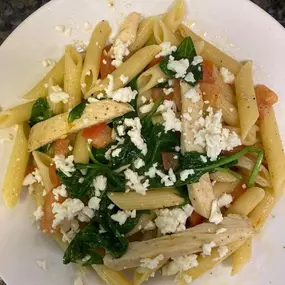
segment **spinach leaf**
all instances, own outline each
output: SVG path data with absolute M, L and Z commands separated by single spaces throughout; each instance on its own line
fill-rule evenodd
M 51 143 L 49 144 L 47 144 L 37 149 L 37 151 L 41 152 L 46 153 L 48 152 L 52 145 Z
M 133 91 L 137 91 L 137 96 L 132 100 L 131 101 L 129 104 L 135 109 L 136 109 L 138 94 L 138 89 L 137 80 L 140 75 L 139 73 L 138 75 L 131 80 L 127 86 L 128 86 L 129 88 L 130 86 Z
M 31 115 L 29 121 L 30 126 L 32 126 L 40 122 L 48 119 L 52 117 L 53 115 L 54 114 L 50 111 L 47 99 L 43 98 L 38 98 L 40 99 L 37 99 L 32 108 Z
M 84 101 L 73 108 L 69 113 L 68 119 L 68 123 L 72 123 L 74 120 L 78 119 L 82 116 L 83 112 L 88 104 L 88 101 L 86 100 Z
M 182 42 L 177 49 L 177 50 L 170 55 L 166 56 L 160 63 L 159 65 L 162 71 L 167 75 L 173 78 L 177 74 L 172 70 L 168 69 L 168 64 L 171 56 L 172 57 L 178 61 L 182 59 L 187 59 L 189 62 L 189 66 L 186 73 L 186 76 L 180 78 L 184 80 L 192 86 L 195 86 L 197 82 L 198 81 L 203 78 L 202 64 L 200 63 L 196 64 L 192 64 L 194 57 L 197 56 L 195 49 L 194 44 L 191 38 L 187 36 Z M 193 75 L 193 79 L 192 76 L 187 76 L 188 74 Z

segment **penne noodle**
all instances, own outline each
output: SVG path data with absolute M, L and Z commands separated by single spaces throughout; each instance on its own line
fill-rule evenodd
M 37 151 L 33 151 L 33 153 L 32 154 L 35 161 L 36 165 L 39 170 L 40 176 L 41 176 L 43 185 L 47 192 L 48 192 L 54 188 L 54 186 L 51 181 L 49 173 L 49 168 L 52 163 L 52 159 L 47 154 Z
M 25 176 L 29 158 L 28 147 L 28 137 L 30 128 L 27 123 L 22 123 L 24 124 L 19 124 L 13 146 L 12 151 L 9 162 L 6 172 L 5 177 L 3 184 L 3 188 L 2 193 L 4 201 L 8 208 L 13 208 L 18 203 L 22 189 L 23 180 Z
M 221 195 L 225 193 L 229 194 L 230 193 L 239 185 L 240 181 L 238 180 L 239 181 L 229 182 L 216 182 L 213 187 L 214 194 L 216 199 L 218 199 Z
M 249 218 L 252 224 L 256 230 L 260 230 L 264 225 L 266 221 L 276 202 L 275 194 L 272 190 L 271 188 L 265 188 L 265 194 L 264 198 L 253 211 L 249 214 Z
M 174 189 L 161 188 L 161 189 L 157 188 L 157 189 L 147 191 L 146 195 L 142 195 L 137 193 L 133 191 L 126 193 L 113 192 L 108 195 L 109 199 L 120 208 L 124 210 L 148 210 L 169 207 L 177 206 L 185 203 L 185 199 L 179 195 L 179 193 Z
M 245 265 L 249 263 L 251 259 L 252 249 L 252 238 L 246 240 L 246 242 L 232 254 L 232 264 L 233 262 L 231 274 L 232 276 L 235 275 L 240 272 Z
M 194 44 L 197 55 L 201 55 L 205 47 L 205 42 L 203 40 L 199 40 L 199 41 L 194 42 Z
M 57 63 L 47 74 L 44 78 L 31 89 L 28 93 L 23 96 L 26 99 L 36 99 L 47 96 L 47 90 L 45 86 L 48 84 L 50 78 L 52 78 L 60 85 L 64 84 L 63 83 L 64 77 L 64 72 L 65 66 L 64 68 L 65 62 L 65 57 L 62 57 Z
M 185 15 L 185 5 L 183 0 L 176 0 L 174 3 L 163 17 L 163 21 L 168 28 L 170 30 L 174 33 L 179 27 L 180 26 Z
M 147 18 L 142 20 L 139 24 L 137 33 L 136 38 L 134 43 L 130 45 L 129 50 L 130 52 L 134 52 L 142 48 L 147 42 L 151 37 L 153 33 L 153 27 L 155 19 L 155 17 L 149 17 Z
M 151 89 L 156 86 L 159 82 L 158 81 L 163 79 L 165 82 L 169 77 L 163 72 L 162 72 L 159 66 L 159 64 L 156 65 L 148 69 L 140 75 L 137 81 L 139 92 L 139 93 L 143 93 Z
M 138 51 L 133 55 L 118 68 L 110 75 L 113 80 L 113 86 L 112 90 L 116 90 L 125 86 L 148 65 L 155 56 L 157 54 L 162 50 L 158 45 L 151 45 L 145 47 Z M 94 85 L 85 95 L 86 98 L 90 97 L 93 94 L 97 95 L 98 93 L 103 92 L 108 86 L 110 82 L 109 78 L 106 78 L 99 83 L 101 84 Z M 124 84 L 120 79 L 121 75 L 128 77 L 128 79 Z M 142 57 L 145 60 L 141 60 Z
M 149 212 L 151 213 L 143 214 L 141 215 L 137 224 L 130 232 L 125 235 L 127 236 L 131 236 L 141 231 L 151 231 L 148 229 L 149 230 L 145 230 L 146 225 L 155 218 L 155 216 L 154 212 Z
M 49 96 L 54 92 L 53 87 L 57 85 L 54 79 L 52 78 L 49 79 L 48 88 L 48 95 L 47 99 L 49 107 L 53 114 L 59 114 L 63 112 L 63 103 L 61 102 L 55 103 L 52 101 L 51 101 Z
M 235 176 L 229 172 L 219 171 L 212 173 L 210 175 L 211 180 L 213 180 L 217 182 L 235 182 L 240 180 Z
M 75 142 L 74 144 L 73 151 L 74 159 L 75 163 L 80 163 L 87 164 L 89 161 L 88 147 L 88 143 L 86 139 L 82 136 L 82 132 L 78 132 L 78 133 L 76 136 Z
M 33 101 L 26 103 L 12 108 L 0 114 L 0 128 L 6 128 L 10 127 L 14 125 L 23 123 L 29 120 L 30 118 L 32 109 L 35 102 L 36 101 Z
M 170 42 L 172 45 L 177 46 L 181 43 L 180 42 L 178 38 L 175 35 L 166 25 L 162 19 L 158 18 L 155 22 L 154 24 L 153 31 L 154 37 L 157 43 L 160 44 L 164 42 Z
M 111 32 L 110 26 L 108 22 L 103 20 L 97 24 L 93 32 L 87 49 L 85 58 L 80 79 L 81 89 L 84 95 L 88 91 L 93 84 L 95 84 L 98 78 L 99 74 L 101 59 L 102 52 L 106 44 L 107 39 Z
M 271 109 L 268 115 L 260 119 L 260 131 L 266 159 L 272 183 L 273 190 L 277 200 L 281 197 L 284 192 L 285 184 L 285 158 L 283 148 L 275 116 L 273 108 Z
M 241 69 L 237 76 L 235 81 L 238 110 L 240 119 L 241 137 L 244 141 L 249 133 L 251 129 L 255 124 L 259 116 L 258 108 L 257 106 L 254 88 L 253 84 L 252 71 L 252 62 L 247 62 Z
M 252 212 L 257 205 L 263 200 L 265 195 L 265 191 L 261 188 L 257 187 L 253 187 L 248 189 L 247 189 L 245 193 L 236 200 L 233 203 L 228 210 L 227 213 L 236 214 L 243 215 L 241 216 L 246 216 L 251 212 Z
M 65 51 L 65 61 L 64 84 L 64 91 L 69 94 L 68 103 L 64 104 L 64 111 L 66 112 L 71 109 L 73 108 L 81 102 L 81 97 L 82 99 L 81 93 L 80 78 L 82 70 L 83 59 L 82 56 L 74 47 L 68 46 Z
M 45 189 L 43 185 L 40 183 L 35 183 L 30 186 L 31 188 L 32 186 L 34 198 L 36 203 L 37 207 L 42 206 L 44 205 L 45 197 L 44 193 Z
M 132 111 L 132 107 L 128 104 L 120 103 L 110 100 L 104 100 L 98 102 L 92 103 L 87 105 L 81 117 L 70 124 L 68 122 L 68 117 L 69 113 L 60 114 L 49 119 L 36 124 L 32 128 L 30 133 L 29 142 L 29 151 L 35 150 L 42 146 L 52 142 L 69 134 L 75 133 L 85 128 L 98 124 L 109 121 L 116 117 L 120 117 L 126 113 Z
M 217 48 L 213 45 L 206 41 L 205 42 L 205 46 L 201 55 L 202 56 L 204 60 L 208 60 L 212 62 L 217 66 L 220 68 L 220 67 L 224 67 L 231 71 L 233 74 L 237 75 L 240 70 L 242 66 L 242 64 L 223 52 L 219 49 Z M 183 38 L 187 37 L 191 37 L 194 42 L 201 40 L 203 40 L 201 37 L 196 34 L 190 29 L 183 24 L 181 24 L 179 28 L 179 31 Z

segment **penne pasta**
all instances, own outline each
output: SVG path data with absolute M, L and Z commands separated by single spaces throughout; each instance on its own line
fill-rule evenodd
M 58 83 L 56 84 L 62 85 L 63 83 L 64 77 L 65 61 L 65 57 L 62 57 L 57 63 L 47 74 L 42 80 L 38 83 L 26 94 L 24 96 L 25 99 L 36 99 L 47 96 L 47 91 L 46 86 L 48 83 L 50 78 L 52 78 Z
M 30 128 L 27 123 L 22 123 L 24 124 L 19 124 L 13 146 L 12 151 L 9 162 L 6 172 L 5 177 L 3 184 L 3 189 L 2 193 L 5 204 L 10 208 L 13 208 L 19 201 L 22 188 L 23 181 L 25 176 L 29 158 L 28 147 L 28 137 Z
M 163 18 L 163 21 L 168 28 L 170 30 L 174 33 L 179 27 L 180 26 L 185 15 L 185 5 L 183 0 L 176 0 L 170 8 L 169 11 L 167 11 Z
M 231 71 L 233 74 L 237 75 L 240 70 L 242 66 L 242 64 L 220 50 L 213 45 L 206 41 L 205 42 L 205 46 L 201 55 L 202 56 L 204 60 L 208 60 L 212 62 L 217 66 L 220 68 L 220 67 L 224 67 Z M 194 42 L 198 41 L 203 40 L 202 38 L 193 32 L 193 31 L 183 24 L 181 24 L 179 28 L 179 31 L 183 38 L 188 37 L 190 36 Z
M 146 195 L 142 195 L 137 193 L 133 191 L 126 193 L 113 192 L 108 195 L 109 199 L 120 208 L 124 210 L 148 210 L 169 207 L 177 206 L 185 203 L 185 199 L 178 194 L 177 190 L 173 189 L 161 188 L 162 189 L 157 188 L 157 189 L 147 191 Z
M 145 228 L 149 222 L 151 222 L 155 217 L 155 213 L 153 212 L 149 212 L 151 213 L 143 214 L 141 215 L 137 224 L 130 232 L 125 235 L 127 236 L 131 236 L 141 231 L 151 231 L 151 229 L 145 229 Z
M 75 121 L 71 124 L 68 123 L 68 113 L 60 114 L 49 119 L 41 122 L 33 126 L 30 133 L 29 140 L 29 151 L 35 150 L 42 146 L 54 141 L 57 139 L 67 136 L 69 134 L 77 132 L 87 127 L 105 122 L 107 122 L 116 117 L 119 117 L 132 110 L 132 108 L 129 104 L 120 103 L 110 100 L 103 100 L 103 101 L 92 103 L 87 105 L 81 117 Z
M 180 42 L 179 41 L 179 40 L 171 30 L 169 29 L 161 18 L 157 18 L 159 19 L 156 19 L 155 24 L 154 22 L 153 32 L 155 40 L 158 44 L 160 44 L 164 42 L 169 42 L 173 45 L 178 46 Z
M 279 199 L 284 192 L 285 186 L 285 158 L 282 144 L 277 124 L 273 108 L 271 109 L 268 115 L 260 119 L 260 132 L 264 149 L 266 160 L 268 164 L 268 167 L 272 183 L 272 185 L 276 198 Z
M 105 46 L 107 39 L 111 32 L 110 26 L 108 22 L 103 20 L 97 24 L 93 32 L 87 49 L 85 58 L 80 79 L 81 89 L 84 94 L 89 90 L 91 86 L 95 84 L 98 78 L 99 74 L 101 59 L 102 52 Z
M 243 216 L 247 216 L 250 212 L 252 212 L 257 205 L 263 200 L 265 195 L 265 191 L 261 188 L 257 187 L 253 187 L 248 189 L 247 189 L 245 193 L 236 200 L 234 202 L 230 207 L 227 212 L 227 213 L 243 215 Z
M 82 70 L 83 59 L 82 56 L 74 47 L 68 46 L 65 51 L 65 62 L 64 85 L 64 91 L 69 94 L 68 102 L 64 105 L 64 111 L 66 112 L 74 107 L 80 103 L 82 98 L 81 93 L 80 78 Z
M 158 64 L 148 69 L 140 75 L 137 82 L 139 91 L 140 94 L 146 92 L 154 87 L 160 82 L 157 81 L 161 80 L 166 81 L 169 77 L 163 72 L 161 70 Z
M 139 24 L 137 33 L 136 38 L 133 44 L 131 44 L 129 48 L 130 52 L 134 52 L 142 48 L 147 42 L 151 37 L 153 33 L 153 27 L 155 19 L 155 17 L 149 17 L 147 18 L 142 20 Z
M 232 262 L 233 262 L 231 274 L 232 276 L 238 274 L 246 264 L 250 262 L 251 258 L 252 250 L 252 238 L 246 240 L 246 242 L 232 254 Z
M 88 145 L 88 143 L 86 139 L 82 136 L 82 132 L 78 132 L 78 133 L 76 136 L 76 137 L 73 149 L 74 161 L 77 163 L 83 163 L 85 164 L 89 162 Z
M 14 125 L 23 123 L 29 120 L 31 115 L 32 108 L 35 102 L 36 101 L 33 101 L 26 103 L 12 108 L 0 114 L 0 128 L 6 128 L 10 127 Z
M 229 194 L 239 185 L 240 181 L 235 181 L 233 182 L 216 182 L 213 187 L 214 194 L 216 199 L 218 199 L 221 195 L 225 193 Z
M 47 99 L 49 107 L 53 114 L 59 114 L 63 112 L 63 104 L 62 102 L 54 103 L 51 99 L 50 101 L 50 96 L 54 91 L 54 86 L 56 86 L 57 85 L 54 79 L 52 78 L 49 79 L 48 88 L 48 95 Z
M 43 206 L 44 205 L 45 197 L 44 193 L 45 189 L 43 185 L 40 183 L 35 183 L 30 186 L 31 188 L 32 186 L 34 198 L 36 203 L 37 207 Z
M 210 176 L 211 180 L 213 180 L 217 182 L 235 182 L 240 180 L 230 172 L 218 171 L 217 172 L 211 173 Z
M 52 163 L 52 161 L 51 157 L 50 157 L 44 153 L 37 151 L 33 151 L 33 153 L 32 154 L 35 161 L 36 165 L 39 170 L 39 171 L 44 187 L 46 190 L 48 192 L 54 188 L 54 186 L 51 181 L 49 173 L 49 168 Z
M 161 49 L 158 45 L 151 45 L 145 47 L 138 51 L 133 55 L 118 68 L 113 72 L 110 76 L 113 82 L 112 86 L 112 90 L 116 90 L 125 86 L 148 65 L 155 56 L 155 55 L 159 53 Z M 99 83 L 101 84 L 94 85 L 85 95 L 86 98 L 90 97 L 93 94 L 97 95 L 98 93 L 103 92 L 108 86 L 110 82 L 109 78 L 106 78 Z M 129 79 L 123 83 L 120 77 L 123 75 Z M 142 62 L 141 58 L 145 58 Z
M 236 93 L 238 109 L 240 119 L 241 137 L 244 141 L 252 128 L 254 127 L 259 115 L 255 94 L 253 83 L 252 72 L 252 62 L 247 62 L 241 69 L 236 78 L 235 84 L 236 86 Z

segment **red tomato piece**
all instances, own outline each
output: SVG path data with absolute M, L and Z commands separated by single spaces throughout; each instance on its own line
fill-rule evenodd
M 161 62 L 164 57 L 157 57 L 159 58 L 155 58 L 148 64 L 148 68 L 152 67 Z
M 56 168 L 55 164 L 53 164 L 49 166 L 49 175 L 52 185 L 53 183 L 54 188 L 58 187 L 60 184 L 60 179 L 58 175 L 56 173 Z
M 111 64 L 113 59 L 108 54 L 109 49 L 110 51 L 111 45 L 105 47 L 102 53 L 102 57 L 100 65 L 100 71 L 101 79 L 102 79 L 106 78 L 108 74 L 110 74 L 117 68 Z
M 161 154 L 162 158 L 163 166 L 165 170 L 167 170 L 171 169 L 176 170 L 178 167 L 179 162 L 178 160 L 178 156 L 176 159 L 177 153 L 173 152 L 162 152 Z
M 247 188 L 243 186 L 246 184 L 244 182 L 240 182 L 236 188 L 230 193 L 232 195 L 233 201 L 233 202 L 239 198 L 242 194 L 244 194 Z
M 193 211 L 191 215 L 188 219 L 188 223 L 190 224 L 190 227 L 193 227 L 203 223 L 204 221 L 205 223 L 205 218 L 197 213 L 198 212 Z
M 202 81 L 205 83 L 215 83 L 214 72 L 214 65 L 211 61 L 205 60 L 203 62 L 203 77 Z
M 56 140 L 55 145 L 55 155 L 62 155 L 66 156 L 69 152 L 69 146 L 70 142 L 69 139 L 65 138 L 67 139 L 60 139 Z

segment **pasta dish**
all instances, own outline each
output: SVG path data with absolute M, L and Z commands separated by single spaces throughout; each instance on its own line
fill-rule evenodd
M 178 0 L 164 14 L 143 18 L 139 12 L 133 12 L 124 19 L 115 38 L 110 38 L 111 30 L 109 23 L 103 19 L 96 25 L 86 49 L 73 45 L 66 46 L 64 55 L 50 70 L 24 97 L 28 102 L 0 113 L 0 128 L 6 128 L 17 125 L 17 131 L 3 186 L 3 198 L 9 208 L 15 207 L 22 191 L 27 190 L 36 204 L 34 215 L 42 233 L 56 240 L 64 252 L 63 264 L 75 263 L 82 268 L 95 270 L 107 285 L 139 285 L 158 275 L 171 276 L 175 284 L 184 285 L 188 284 L 230 256 L 232 257 L 232 275 L 238 274 L 250 260 L 253 236 L 262 228 L 275 203 L 283 194 L 285 183 L 285 158 L 273 107 L 279 97 L 265 85 L 254 85 L 251 61 L 239 62 L 203 39 L 182 23 L 185 12 L 184 1 Z M 126 277 L 124 270 L 131 272 L 132 280 Z

